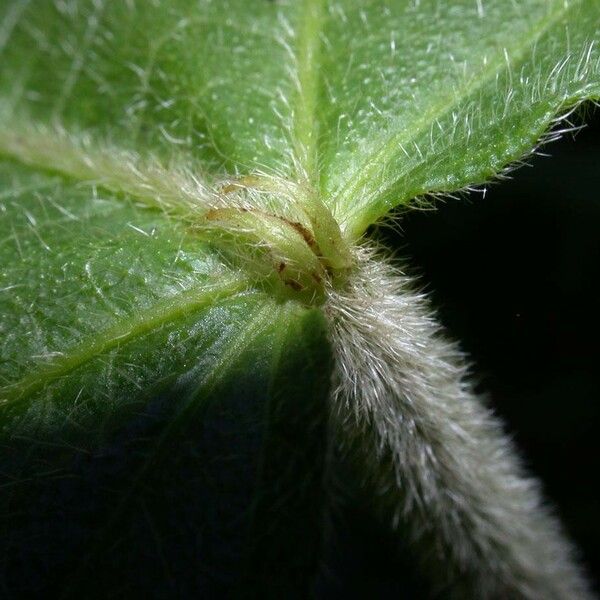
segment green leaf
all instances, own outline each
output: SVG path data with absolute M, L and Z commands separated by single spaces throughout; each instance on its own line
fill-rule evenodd
M 106 594 L 124 584 L 140 586 L 122 570 L 148 568 L 158 579 L 147 579 L 147 590 L 164 589 L 178 569 L 196 570 L 196 563 L 226 574 L 244 569 L 245 561 L 256 562 L 273 536 L 270 530 L 254 536 L 224 567 L 214 549 L 241 543 L 232 532 L 222 531 L 224 519 L 239 519 L 254 502 L 247 526 L 262 531 L 272 504 L 277 504 L 282 523 L 318 519 L 314 490 L 320 490 L 323 433 L 325 400 L 328 388 L 328 359 L 321 314 L 251 289 L 245 277 L 226 268 L 196 234 L 163 214 L 140 208 L 130 201 L 6 161 L 0 169 L 2 186 L 1 255 L 2 408 L 1 503 L 3 582 L 17 590 L 36 574 L 26 592 L 55 579 L 73 596 L 90 594 L 90 581 Z M 262 437 L 284 435 L 287 443 L 299 442 L 285 456 L 300 464 L 298 468 L 280 467 L 293 481 L 300 475 L 308 492 L 282 502 L 278 491 L 283 480 L 259 464 L 270 464 L 271 442 Z M 298 562 L 279 572 L 282 581 L 298 579 L 315 556 L 318 539 L 305 538 L 306 552 L 297 544 Z M 197 553 L 179 556 L 176 547 L 195 548 L 189 536 L 212 526 Z M 127 565 L 127 547 L 148 544 L 152 551 Z M 196 593 L 199 582 L 179 583 L 180 589 Z M 213 515 L 216 506 L 231 504 L 225 514 Z M 289 413 L 285 422 L 268 414 Z M 316 435 L 307 445 L 305 429 Z M 107 554 L 106 547 L 117 543 L 118 548 Z M 188 524 L 174 522 L 185 514 Z M 246 475 L 237 482 L 235 469 Z M 262 473 L 255 482 L 249 474 Z
M 105 577 L 112 593 L 131 584 L 127 548 L 151 548 L 136 559 L 148 571 L 147 588 L 177 593 L 182 565 L 203 565 L 209 574 L 185 584 L 184 594 L 221 590 L 241 573 L 256 584 L 288 549 L 280 541 L 300 523 L 319 523 L 329 369 L 325 327 L 314 290 L 305 287 L 318 267 L 339 282 L 348 266 L 346 246 L 358 241 L 370 225 L 413 198 L 482 183 L 531 150 L 558 116 L 584 100 L 600 97 L 600 6 L 596 0 L 466 1 L 202 1 L 10 0 L 0 6 L 0 374 L 2 567 L 6 589 L 51 590 L 81 596 Z M 202 230 L 201 197 L 188 186 L 196 177 L 210 187 L 234 179 L 264 200 L 264 212 L 231 216 L 221 224 L 231 236 Z M 280 580 L 303 590 L 317 559 L 318 535 L 312 535 L 279 572 Z M 271 260 L 279 251 L 293 261 L 306 255 L 316 266 L 297 265 L 304 294 L 279 281 Z M 216 526 L 244 513 L 245 546 Z M 291 202 L 275 215 L 270 204 L 283 187 L 289 181 Z M 257 191 L 256 176 L 274 178 L 275 186 Z M 206 542 L 192 552 L 192 532 L 202 531 Z M 253 251 L 257 236 L 269 240 L 268 252 Z M 274 505 L 282 517 L 269 528 Z M 221 516 L 214 511 L 229 501 L 232 506 Z M 191 550 L 177 562 L 177 548 Z M 253 234 L 240 241 L 237 228 Z M 233 557 L 223 549 L 232 539 Z
M 336 132 L 336 136 L 323 136 L 321 155 L 325 166 L 321 188 L 339 204 L 339 211 L 348 231 L 359 234 L 394 207 L 424 194 L 448 192 L 485 181 L 530 151 L 556 117 L 583 99 L 600 95 L 600 50 L 596 42 L 600 31 L 600 5 L 593 1 L 538 1 L 521 4 L 509 1 L 421 2 L 390 2 L 381 10 L 368 11 L 356 3 L 354 9 L 342 10 L 344 18 L 331 19 L 331 38 L 344 57 L 341 61 L 333 50 L 323 70 L 327 73 L 323 130 Z

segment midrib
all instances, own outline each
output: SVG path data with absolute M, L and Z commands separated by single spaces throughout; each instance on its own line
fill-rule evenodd
M 535 25 L 524 36 L 525 42 L 508 47 L 503 47 L 502 51 L 482 69 L 476 77 L 468 80 L 445 96 L 437 103 L 430 106 L 421 117 L 414 120 L 406 129 L 384 138 L 380 148 L 361 162 L 361 166 L 355 170 L 356 175 L 349 178 L 343 186 L 335 192 L 338 205 L 344 205 L 341 199 L 350 199 L 352 208 L 340 217 L 352 237 L 359 237 L 363 234 L 362 219 L 363 205 L 357 202 L 370 182 L 375 180 L 377 174 L 385 165 L 386 157 L 394 154 L 395 150 L 401 146 L 408 147 L 429 129 L 434 122 L 450 112 L 470 97 L 477 93 L 487 84 L 493 81 L 507 66 L 505 52 L 510 51 L 511 67 L 522 62 L 526 58 L 526 54 L 539 40 L 547 32 L 575 6 L 581 4 L 582 0 L 574 0 L 569 3 L 561 2 L 557 9 Z M 398 179 L 407 172 L 398 172 L 394 179 Z M 370 204 L 376 203 L 376 197 L 371 200 Z M 378 195 L 385 193 L 385 188 Z
M 296 72 L 298 89 L 295 100 L 292 104 L 294 148 L 296 159 L 303 171 L 302 175 L 307 178 L 311 184 L 315 184 L 318 176 L 318 158 L 317 154 L 319 130 L 316 115 L 319 96 L 321 36 L 325 16 L 323 15 L 324 5 L 323 0 L 304 0 L 298 17 L 300 25 L 296 46 Z
M 144 157 L 113 145 L 91 144 L 88 139 L 66 131 L 61 127 L 55 128 L 35 123 L 24 123 L 0 113 L 0 156 L 45 172 L 57 173 L 76 182 L 93 184 L 115 193 L 129 196 L 134 200 L 151 208 L 157 208 L 175 216 L 182 221 L 193 219 L 198 211 L 210 200 L 207 186 L 191 170 L 198 166 L 193 164 L 164 167 L 152 156 Z
M 158 302 L 134 317 L 116 323 L 97 332 L 72 348 L 66 353 L 33 371 L 20 380 L 0 391 L 0 406 L 25 400 L 40 390 L 50 382 L 67 375 L 99 356 L 117 347 L 132 341 L 163 325 L 184 317 L 247 288 L 249 283 L 243 278 L 229 278 L 207 286 L 189 289 L 168 299 Z

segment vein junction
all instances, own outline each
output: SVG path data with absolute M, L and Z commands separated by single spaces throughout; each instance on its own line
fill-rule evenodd
M 264 173 L 258 173 L 238 178 L 226 178 L 211 182 L 200 174 L 200 169 L 192 169 L 173 164 L 166 168 L 155 158 L 143 159 L 135 153 L 108 146 L 100 146 L 85 135 L 73 135 L 62 128 L 25 125 L 15 129 L 5 128 L 0 134 L 0 155 L 94 185 L 99 185 L 113 192 L 126 195 L 150 208 L 161 210 L 170 217 L 182 220 L 201 235 L 215 243 L 228 259 L 244 269 L 254 280 L 269 281 L 278 291 L 312 304 L 323 302 L 326 286 L 343 280 L 352 263 L 350 248 L 332 214 L 308 183 L 299 183 Z

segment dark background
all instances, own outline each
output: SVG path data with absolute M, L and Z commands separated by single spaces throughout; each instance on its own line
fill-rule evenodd
M 543 481 L 545 493 L 581 551 L 597 591 L 600 580 L 600 516 L 598 512 L 600 400 L 600 319 L 598 285 L 600 272 L 600 109 L 587 108 L 575 120 L 588 126 L 541 149 L 552 156 L 533 156 L 506 181 L 489 185 L 486 194 L 472 193 L 463 198 L 436 204 L 437 210 L 415 211 L 402 215 L 397 231 L 387 228 L 374 232 L 394 247 L 411 273 L 419 275 L 451 336 L 459 341 L 472 360 L 475 380 L 517 443 L 529 469 Z M 412 573 L 409 555 L 398 557 L 394 540 L 370 515 L 367 506 L 345 506 L 330 539 L 329 563 L 325 570 L 323 589 L 325 597 L 423 597 L 424 591 Z

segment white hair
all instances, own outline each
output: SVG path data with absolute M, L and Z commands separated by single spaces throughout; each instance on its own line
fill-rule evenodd
M 429 555 L 426 561 L 437 563 L 436 572 L 445 571 L 445 581 L 438 582 L 469 598 L 511 598 L 575 600 L 594 597 L 574 558 L 574 550 L 564 536 L 559 523 L 543 503 L 537 481 L 526 475 L 510 440 L 503 434 L 502 425 L 476 396 L 466 377 L 467 365 L 456 345 L 444 339 L 424 296 L 414 291 L 412 281 L 381 258 L 373 248 L 361 247 L 356 250 L 357 266 L 345 289 L 330 289 L 326 307 L 335 359 L 334 389 L 332 395 L 332 420 L 340 442 L 355 452 L 375 489 L 374 497 L 381 497 L 381 507 L 391 513 L 395 523 L 406 522 L 414 540 L 426 542 Z

